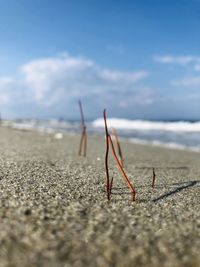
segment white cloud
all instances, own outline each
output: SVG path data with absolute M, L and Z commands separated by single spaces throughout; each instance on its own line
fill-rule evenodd
M 194 69 L 194 70 L 198 72 L 199 70 L 200 72 L 200 62 L 199 64 L 195 64 Z
M 109 91 L 117 90 L 122 90 L 122 91 L 128 87 L 132 90 L 135 83 L 147 77 L 148 73 L 146 71 L 126 72 L 101 68 L 96 64 L 90 60 L 82 58 L 76 58 L 68 56 L 64 56 L 64 57 L 41 59 L 30 62 L 21 67 L 21 72 L 23 75 L 23 80 L 26 87 L 31 89 L 35 96 L 35 100 L 46 105 L 54 104 L 56 100 L 59 101 L 59 97 L 55 97 L 55 101 L 52 101 L 52 97 L 56 92 L 56 96 L 62 95 L 66 98 L 86 96 L 92 94 L 103 94 L 103 92 L 109 93 Z
M 157 98 L 158 100 L 158 95 L 156 95 L 154 91 L 150 88 L 147 87 L 142 90 L 138 91 L 135 96 L 135 102 L 142 105 L 150 105 L 154 103 Z
M 35 60 L 30 62 L 26 64 L 20 68 L 22 75 L 23 73 L 23 78 L 24 82 L 27 87 L 32 89 L 35 94 L 35 99 L 39 101 L 43 101 L 47 96 L 48 92 L 60 90 L 60 88 L 66 85 L 71 81 L 78 79 L 77 75 L 83 74 L 86 69 L 90 70 L 89 69 L 94 67 L 93 62 L 89 60 L 79 58 L 75 58 L 67 56 L 60 57 L 41 59 Z
M 107 82 L 112 82 L 116 83 L 120 82 L 129 83 L 134 83 L 147 77 L 148 75 L 149 74 L 145 71 L 129 72 L 127 72 L 115 71 L 107 69 L 103 69 L 99 71 L 99 76 L 103 78 L 103 79 L 109 81 Z
M 198 56 L 189 56 L 191 55 L 183 56 L 179 56 L 165 55 L 163 56 L 155 56 L 154 59 L 157 62 L 164 64 L 176 64 L 184 67 L 185 73 L 183 77 L 183 78 L 176 80 L 172 80 L 170 83 L 171 85 L 176 86 L 191 87 L 195 87 L 200 86 L 200 76 L 196 76 L 195 72 L 199 72 L 200 70 L 200 57 Z
M 200 62 L 200 57 L 196 56 L 192 56 L 188 55 L 184 56 L 175 56 L 169 55 L 166 55 L 162 56 L 154 56 L 154 61 L 164 64 L 174 64 L 183 65 L 183 66 L 188 64 L 191 63 L 195 63 Z
M 0 77 L 0 105 L 4 105 L 8 103 L 9 103 L 9 91 L 8 93 L 9 88 L 13 85 L 14 79 L 10 77 Z
M 200 86 L 200 76 L 197 76 L 193 77 L 189 77 L 178 80 L 172 81 L 172 85 L 179 86 L 184 86 L 188 87 L 191 86 L 193 87 Z
M 151 87 L 145 86 L 140 86 L 136 91 L 132 93 L 132 95 L 126 98 L 120 100 L 119 105 L 120 107 L 125 108 L 132 107 L 136 105 L 138 106 L 138 104 L 141 108 L 145 106 L 149 106 L 156 102 L 157 100 L 158 102 L 161 98 L 158 93 L 154 88 L 154 91 Z
M 95 107 L 104 107 L 108 105 L 120 105 L 120 101 L 130 96 L 134 103 L 134 96 L 137 101 L 136 93 L 138 90 L 138 83 L 146 78 L 149 74 L 146 70 L 132 71 L 113 70 L 101 67 L 91 60 L 83 57 L 72 57 L 65 54 L 55 57 L 38 59 L 30 61 L 19 68 L 19 74 L 17 78 L 12 78 L 4 77 L 0 78 L 0 92 L 2 96 L 2 101 L 6 102 L 10 101 L 10 105 L 18 106 L 16 105 L 20 103 L 20 107 L 27 105 L 34 109 L 49 109 L 59 111 L 61 114 L 63 110 L 70 109 L 79 98 L 83 99 L 95 109 Z
M 4 88 L 13 83 L 14 79 L 11 77 L 0 77 L 0 89 L 3 88 Z
M 9 97 L 6 93 L 2 92 L 0 92 L 0 105 L 4 105 L 8 103 L 9 103 Z

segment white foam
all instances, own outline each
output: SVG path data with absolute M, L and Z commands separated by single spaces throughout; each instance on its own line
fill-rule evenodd
M 35 124 L 30 122 L 31 123 L 14 123 L 10 124 L 11 127 L 15 129 L 22 130 L 31 130 L 35 128 Z
M 200 132 L 200 121 L 196 122 L 188 122 L 184 121 L 174 122 L 163 122 L 139 120 L 132 120 L 113 118 L 109 118 L 111 119 L 107 119 L 107 124 L 109 128 L 113 127 L 117 129 L 132 130 L 158 130 L 163 131 L 182 132 Z M 104 127 L 104 120 L 100 118 L 93 121 L 92 126 L 96 128 L 100 128 Z
M 183 145 L 172 142 L 166 142 L 166 143 L 159 141 L 155 140 L 153 141 L 149 141 L 141 139 L 135 138 L 128 138 L 129 142 L 137 144 L 148 145 L 156 146 L 171 149 L 186 150 L 200 153 L 200 148 L 198 147 L 190 147 Z

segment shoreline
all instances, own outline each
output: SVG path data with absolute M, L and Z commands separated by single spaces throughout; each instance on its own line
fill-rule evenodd
M 157 140 L 149 141 L 142 139 L 130 137 L 123 137 L 119 136 L 121 142 L 127 142 L 140 145 L 145 145 L 154 147 L 158 147 L 175 150 L 192 151 L 190 152 L 200 153 L 200 148 L 191 147 L 171 142 L 166 143 Z M 5 123 L 5 125 L 2 124 L 3 127 L 24 131 L 36 131 L 40 133 L 53 134 L 63 134 L 70 135 L 68 134 L 80 135 L 80 133 L 78 129 L 75 130 L 77 131 L 69 130 L 71 131 L 50 128 L 48 129 L 29 126 L 29 127 L 21 125 L 16 125 L 10 124 Z M 93 133 L 88 133 L 89 136 L 94 136 L 101 137 L 105 134 L 104 133 L 92 132 Z

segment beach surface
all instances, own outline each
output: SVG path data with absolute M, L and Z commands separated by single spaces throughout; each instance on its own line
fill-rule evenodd
M 64 134 L 60 140 L 58 135 L 0 127 L 0 266 L 46 266 L 50 267 L 57 266 L 69 267 L 74 266 L 108 267 L 112 266 L 127 267 L 200 267 L 200 153 L 168 149 L 157 147 L 133 144 L 122 141 L 121 145 L 125 161 L 125 170 L 136 190 L 136 202 L 132 203 L 129 189 L 121 176 L 111 154 L 109 160 L 110 177 L 114 177 L 113 189 L 110 202 L 107 201 L 105 190 L 105 170 L 104 166 L 105 144 L 104 136 L 88 136 L 87 158 L 77 156 L 80 135 Z M 155 168 L 156 178 L 155 189 L 151 188 L 153 167 Z

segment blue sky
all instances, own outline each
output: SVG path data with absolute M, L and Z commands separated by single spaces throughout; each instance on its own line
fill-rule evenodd
M 107 108 L 109 116 L 146 119 L 200 119 L 200 111 L 200 0 L 125 0 L 70 0 L 0 0 L 0 110 L 4 118 L 25 117 L 39 117 L 44 118 L 60 116 L 75 119 L 79 116 L 77 103 L 78 99 L 82 100 L 87 118 L 91 119 L 101 116 L 103 108 Z

